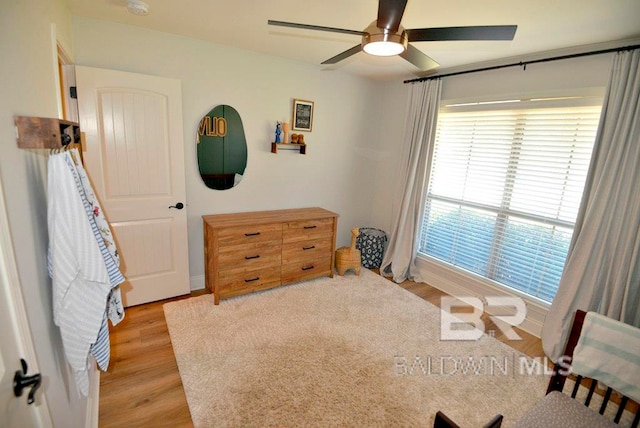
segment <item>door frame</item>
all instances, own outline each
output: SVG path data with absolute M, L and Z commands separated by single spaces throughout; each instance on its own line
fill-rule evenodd
M 75 87 L 75 64 L 72 59 L 62 45 L 57 39 L 56 40 L 55 30 L 51 40 L 55 40 L 54 55 L 55 60 L 54 73 L 56 81 L 56 92 L 58 104 L 59 117 L 63 119 L 75 122 L 79 122 L 79 117 L 77 100 L 71 97 L 71 87 Z M 93 361 L 89 370 L 89 393 L 87 397 L 85 424 L 85 428 L 97 428 L 99 419 L 100 372 Z M 84 136 L 81 132 L 81 136 L 80 151 L 84 150 L 83 142 Z
M 8 305 L 11 310 L 9 315 L 12 319 L 16 330 L 19 350 L 29 365 L 29 373 L 36 373 L 40 372 L 34 344 L 28 320 L 11 237 L 11 231 L 9 225 L 1 177 L 0 178 L 0 273 L 3 277 L 1 281 L 4 294 L 8 300 Z M 39 427 L 54 427 L 44 391 L 40 390 L 37 395 L 36 404 L 31 407 Z M 20 398 L 26 400 L 24 396 Z

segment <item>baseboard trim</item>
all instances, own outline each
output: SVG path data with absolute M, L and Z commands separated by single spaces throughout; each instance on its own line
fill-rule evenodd
M 526 297 L 516 294 L 495 286 L 488 282 L 483 282 L 470 275 L 460 272 L 437 261 L 419 257 L 416 261 L 416 266 L 422 279 L 428 284 L 454 297 L 463 297 L 468 296 L 481 298 L 482 301 L 485 296 L 514 296 L 521 297 L 525 302 L 527 310 L 527 315 L 522 324 L 516 327 L 539 338 L 541 337 L 542 328 L 548 309 L 544 305 Z M 487 313 L 494 315 L 490 307 L 485 308 Z

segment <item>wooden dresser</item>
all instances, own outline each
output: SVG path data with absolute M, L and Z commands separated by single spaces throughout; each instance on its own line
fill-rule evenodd
M 206 286 L 212 290 L 216 306 L 222 299 L 317 277 L 333 275 L 337 220 L 338 214 L 319 208 L 303 208 L 297 209 L 212 215 L 203 216 L 205 256 L 205 276 Z

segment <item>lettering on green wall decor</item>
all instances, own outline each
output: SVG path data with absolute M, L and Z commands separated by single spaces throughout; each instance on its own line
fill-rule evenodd
M 229 189 L 240 183 L 244 176 L 247 162 L 247 146 L 242 121 L 239 114 L 233 107 L 226 105 L 221 105 L 215 107 L 199 121 L 196 138 L 197 148 L 198 165 L 201 178 L 207 187 L 217 190 Z
M 226 136 L 227 130 L 227 123 L 225 117 L 214 117 L 206 116 L 201 119 L 198 130 L 199 136 L 204 136 L 204 135 L 213 137 L 218 136 L 222 137 Z

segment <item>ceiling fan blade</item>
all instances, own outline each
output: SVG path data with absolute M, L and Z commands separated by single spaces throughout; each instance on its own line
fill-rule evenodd
M 268 20 L 268 25 L 281 26 L 288 27 L 305 29 L 323 31 L 350 34 L 361 36 L 367 34 L 361 31 L 338 28 L 332 27 L 328 27 L 313 25 L 271 20 Z
M 409 44 L 404 52 L 400 54 L 400 56 L 417 67 L 422 71 L 426 71 L 435 68 L 439 67 L 439 63 L 423 53 L 421 51 Z
M 395 33 L 398 29 L 408 0 L 379 0 L 378 16 L 377 21 L 377 26 L 380 28 L 385 28 Z
M 507 25 L 503 26 L 476 26 L 454 27 L 411 29 L 406 30 L 408 42 L 433 41 L 477 40 L 513 40 L 517 27 L 516 25 Z
M 362 49 L 361 43 L 333 57 L 322 62 L 321 64 L 334 64 L 355 54 L 360 52 Z

